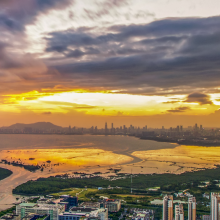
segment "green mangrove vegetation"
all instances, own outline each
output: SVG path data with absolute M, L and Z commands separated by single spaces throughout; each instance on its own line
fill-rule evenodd
M 35 181 L 29 181 L 15 188 L 13 191 L 14 194 L 33 195 L 42 195 L 59 192 L 65 189 L 73 187 L 81 188 L 86 187 L 90 188 L 103 187 L 108 187 L 109 185 L 113 187 L 122 187 L 125 189 L 130 189 L 131 185 L 130 175 L 126 175 L 118 174 L 123 178 L 119 178 L 115 180 L 107 179 L 101 177 L 81 178 L 62 178 L 58 177 L 40 178 Z M 179 190 L 183 187 L 181 183 L 189 184 L 201 181 L 210 180 L 220 180 L 220 166 L 215 169 L 209 169 L 192 172 L 188 172 L 177 175 L 175 174 L 157 174 L 145 175 L 141 174 L 137 175 L 133 175 L 132 182 L 132 188 L 137 190 L 146 190 L 146 188 L 159 186 L 161 190 L 168 191 L 175 190 L 175 191 Z
M 4 179 L 10 176 L 13 172 L 7 169 L 1 168 L 0 169 L 0 180 Z

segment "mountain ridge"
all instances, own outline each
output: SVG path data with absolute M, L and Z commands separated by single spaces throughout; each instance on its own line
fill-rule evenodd
M 38 129 L 51 130 L 49 129 L 53 130 L 57 130 L 65 128 L 57 125 L 52 124 L 54 123 L 48 122 L 37 122 L 35 123 L 26 124 L 22 123 L 18 123 L 8 126 L 0 127 L 3 129 L 23 129 L 28 127 L 34 129 Z

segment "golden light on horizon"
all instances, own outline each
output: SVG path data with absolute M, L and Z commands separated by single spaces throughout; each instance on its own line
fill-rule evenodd
M 121 93 L 121 91 L 115 90 L 91 91 L 88 89 L 77 89 L 69 91 L 57 90 L 46 90 L 46 89 L 41 92 L 35 90 L 26 93 L 16 94 L 10 94 L 2 96 L 4 99 L 1 110 L 11 112 L 32 111 L 36 113 L 41 113 L 47 111 L 55 113 L 62 113 L 64 114 L 71 111 L 84 112 L 85 114 L 94 115 L 121 116 L 133 116 L 150 115 L 170 113 L 174 112 L 177 114 L 209 114 L 218 109 L 218 106 L 214 105 L 199 105 L 199 103 L 186 103 L 184 100 L 186 96 L 185 95 L 159 96 L 156 95 L 152 96 Z M 217 99 L 216 94 L 213 99 Z

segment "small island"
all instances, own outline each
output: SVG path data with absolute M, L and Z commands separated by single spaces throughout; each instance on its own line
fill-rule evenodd
M 13 172 L 7 169 L 1 168 L 0 169 L 0 180 L 2 180 L 10 176 Z

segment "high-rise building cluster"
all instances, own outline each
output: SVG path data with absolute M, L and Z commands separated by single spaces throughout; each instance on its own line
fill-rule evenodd
M 106 121 L 104 131 L 101 127 L 101 129 L 96 129 L 95 132 L 92 128 L 94 127 L 92 126 L 90 130 L 92 134 L 103 134 L 107 135 L 124 134 L 134 134 L 132 135 L 138 134 L 142 134 L 143 131 L 147 131 L 147 126 L 142 127 L 135 127 L 132 125 L 131 125 L 128 127 L 125 125 L 117 127 L 116 126 L 115 128 L 113 123 L 111 123 L 111 127 L 109 128 L 107 123 Z
M 174 203 L 172 195 L 165 195 L 163 199 L 163 220 L 183 220 L 187 218 L 184 218 L 184 210 L 183 205 L 182 203 L 175 205 L 175 215 L 173 212 L 174 208 L 173 203 Z M 211 215 L 203 215 L 203 216 L 202 220 L 220 220 L 220 193 L 211 193 L 210 214 Z M 189 197 L 188 200 L 188 220 L 195 220 L 197 219 L 196 212 L 196 198 L 194 197 Z
M 173 196 L 169 195 L 166 195 L 163 199 L 163 220 L 173 220 L 173 212 L 174 208 L 173 203 Z M 194 197 L 189 197 L 188 200 L 188 220 L 196 220 L 196 198 Z M 180 203 L 180 204 L 175 205 L 175 220 L 184 220 L 184 213 L 183 204 Z

